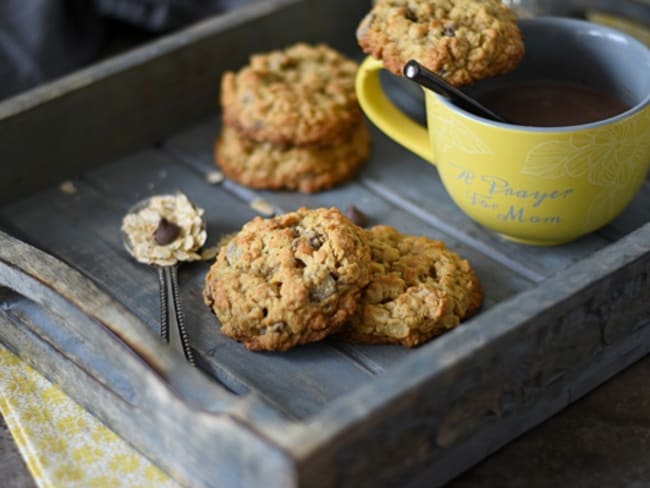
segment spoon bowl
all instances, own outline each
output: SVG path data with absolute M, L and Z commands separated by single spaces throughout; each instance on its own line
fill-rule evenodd
M 150 260 L 145 260 L 135 248 L 129 233 L 124 224 L 121 229 L 122 242 L 128 253 L 138 261 L 156 267 L 158 274 L 159 284 L 161 319 L 161 337 L 175 350 L 183 354 L 190 364 L 195 365 L 193 353 L 189 343 L 188 335 L 184 323 L 184 317 L 180 299 L 177 272 L 178 266 L 184 260 L 175 255 L 172 259 L 166 259 L 163 264 L 156 264 L 156 256 L 150 256 Z M 152 205 L 153 196 L 137 202 L 129 209 L 124 217 L 125 221 L 130 216 L 136 216 Z M 197 211 L 201 218 L 201 228 L 204 232 L 206 226 L 205 218 L 202 213 Z M 165 245 L 171 244 L 177 240 L 177 236 Z M 166 220 L 160 215 L 160 221 Z M 191 204 L 193 208 L 198 209 L 195 205 Z M 146 236 L 149 240 L 152 236 Z M 171 224 L 178 227 L 176 223 Z

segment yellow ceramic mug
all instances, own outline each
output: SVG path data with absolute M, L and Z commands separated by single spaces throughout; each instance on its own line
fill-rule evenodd
M 608 223 L 627 206 L 644 181 L 650 162 L 650 52 L 645 45 L 617 31 L 585 21 L 556 18 L 535 18 L 520 21 L 527 51 L 525 59 L 515 71 L 502 79 L 538 79 L 549 74 L 567 73 L 570 79 L 590 82 L 604 90 L 614 91 L 632 107 L 621 114 L 598 122 L 568 127 L 530 127 L 494 122 L 466 112 L 431 91 L 424 88 L 428 130 L 398 109 L 384 93 L 379 76 L 383 63 L 370 57 L 361 64 L 356 81 L 357 96 L 365 113 L 388 136 L 436 166 L 444 186 L 458 206 L 473 219 L 512 240 L 528 244 L 551 245 L 571 241 Z

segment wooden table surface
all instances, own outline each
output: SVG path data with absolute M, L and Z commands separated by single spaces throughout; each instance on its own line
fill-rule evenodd
M 650 486 L 650 356 L 638 362 L 552 418 L 508 445 L 449 484 L 448 488 L 515 487 L 538 488 L 545 487 L 600 488 L 615 487 L 638 488 Z M 0 416 L 0 479 L 4 488 L 30 488 L 36 486 L 30 475 L 4 422 Z M 424 482 L 418 486 L 427 486 Z

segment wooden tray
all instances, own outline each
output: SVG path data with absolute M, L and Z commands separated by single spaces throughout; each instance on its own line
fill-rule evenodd
M 386 486 L 422 482 L 429 486 L 441 484 L 562 408 L 650 350 L 650 182 L 646 182 L 629 208 L 609 226 L 572 244 L 551 248 L 527 247 L 507 242 L 469 220 L 446 195 L 434 168 L 374 131 L 373 156 L 355 182 L 313 196 L 279 192 L 253 192 L 228 182 L 213 186 L 205 180 L 213 165 L 213 143 L 219 131 L 218 90 L 221 72 L 246 64 L 248 55 L 299 41 L 323 41 L 360 58 L 353 31 L 371 2 L 302 0 L 258 3 L 213 19 L 0 104 L 0 145 L 4 157 L 0 186 L 0 340 L 179 481 L 189 486 Z M 183 266 L 179 274 L 188 330 L 200 369 L 191 368 L 158 340 L 158 296 L 155 272 L 131 260 L 121 246 L 119 230 L 122 215 L 131 204 L 147 195 L 182 190 L 206 210 L 210 243 L 239 228 L 256 214 L 249 204 L 261 196 L 280 212 L 303 206 L 356 206 L 369 215 L 371 224 L 387 223 L 403 231 L 442 239 L 473 263 L 486 289 L 486 302 L 480 313 L 457 329 L 413 351 L 395 346 L 360 346 L 329 340 L 280 354 L 250 352 L 220 334 L 218 324 L 200 298 L 208 262 Z M 76 191 L 61 191 L 58 183 L 70 178 Z

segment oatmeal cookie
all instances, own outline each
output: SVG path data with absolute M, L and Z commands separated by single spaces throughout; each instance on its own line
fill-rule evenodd
M 302 209 L 270 219 L 256 218 L 244 225 L 241 231 L 222 249 L 206 277 L 204 299 L 220 320 L 222 333 L 244 343 L 249 350 L 286 350 L 296 345 L 316 341 L 338 330 L 355 312 L 361 289 L 367 284 L 370 250 L 360 235 L 363 230 L 353 224 L 337 209 Z
M 252 56 L 249 64 L 236 73 L 228 72 L 222 76 L 221 101 L 225 122 L 257 141 L 292 145 L 315 144 L 329 145 L 349 132 L 350 128 L 358 124 L 361 119 L 361 112 L 353 84 L 358 64 L 323 44 L 315 46 L 300 43 L 285 49 Z
M 472 315 L 479 307 L 483 298 L 482 288 L 470 264 L 455 253 L 447 249 L 443 242 L 420 236 L 404 235 L 390 226 L 380 225 L 366 231 L 366 240 L 371 249 L 372 263 L 370 269 L 370 282 L 363 290 L 358 311 L 350 323 L 342 331 L 343 336 L 358 342 L 373 343 L 398 343 L 411 348 L 458 325 L 460 321 Z
M 280 146 L 269 143 L 260 143 L 239 134 L 237 130 L 225 125 L 215 147 L 215 157 L 224 174 L 234 181 L 252 188 L 297 190 L 307 193 L 314 192 L 330 188 L 353 177 L 369 155 L 370 147 L 370 133 L 366 123 L 362 121 L 352 131 L 349 138 L 340 144 L 329 146 Z
M 379 0 L 361 22 L 357 30 L 357 40 L 365 52 L 382 61 L 387 69 L 400 76 L 407 61 L 414 59 L 452 84 L 458 86 L 467 85 L 475 81 L 510 71 L 517 65 L 524 55 L 524 45 L 515 14 L 498 0 Z

